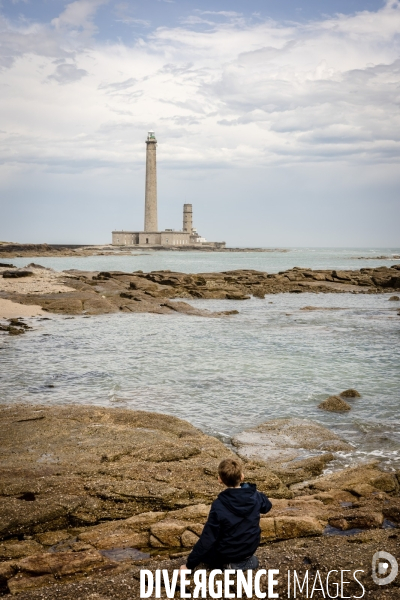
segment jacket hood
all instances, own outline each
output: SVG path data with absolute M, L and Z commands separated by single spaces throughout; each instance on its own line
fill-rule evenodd
M 257 496 L 256 484 L 243 483 L 240 488 L 228 488 L 219 494 L 218 498 L 225 508 L 226 508 L 234 514 L 240 517 L 245 517 L 253 511 L 258 501 Z

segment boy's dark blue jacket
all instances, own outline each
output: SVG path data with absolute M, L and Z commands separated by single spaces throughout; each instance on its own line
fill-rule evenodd
M 199 540 L 195 545 L 188 558 L 186 565 L 188 569 L 192 569 L 202 562 L 211 562 L 222 565 L 232 562 L 240 562 L 253 554 L 260 543 L 260 513 L 266 513 L 271 509 L 272 505 L 268 498 L 256 489 L 254 484 L 245 483 L 239 488 L 226 488 L 212 504 L 208 519 Z

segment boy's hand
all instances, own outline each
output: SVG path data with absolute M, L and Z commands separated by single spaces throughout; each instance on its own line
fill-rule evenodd
M 185 565 L 187 564 L 185 564 L 181 566 L 179 570 L 179 572 L 183 571 L 184 570 L 188 570 L 187 566 Z

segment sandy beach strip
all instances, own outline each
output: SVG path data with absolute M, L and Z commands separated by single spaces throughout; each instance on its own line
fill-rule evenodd
M 51 269 L 37 268 L 30 268 L 29 266 L 23 269 L 16 269 L 14 270 L 28 271 L 32 273 L 30 277 L 12 278 L 3 278 L 3 273 L 8 269 L 0 268 L 0 292 L 26 294 L 42 294 L 64 292 L 68 291 L 73 292 L 75 290 L 64 285 L 63 281 L 65 277 L 65 273 L 56 272 Z
M 7 299 L 0 298 L 0 318 L 6 318 L 4 319 L 23 317 L 33 317 L 38 316 L 46 314 L 39 305 L 25 305 L 17 303 Z

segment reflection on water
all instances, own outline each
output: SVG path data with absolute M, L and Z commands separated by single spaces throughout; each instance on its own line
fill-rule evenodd
M 356 446 L 355 456 L 363 459 L 382 458 L 394 464 L 400 460 L 399 403 L 400 348 L 399 344 L 400 320 L 393 302 L 388 302 L 388 294 L 375 296 L 346 294 L 284 294 L 243 302 L 207 300 L 192 301 L 194 305 L 214 310 L 239 309 L 239 315 L 217 319 L 211 319 L 180 315 L 123 314 L 69 318 L 54 315 L 50 321 L 32 320 L 36 329 L 18 338 L 0 336 L 0 402 L 24 401 L 42 403 L 86 403 L 163 412 L 186 419 L 202 429 L 226 441 L 232 434 L 271 418 L 294 416 L 314 419 L 331 428 Z M 351 400 L 352 410 L 346 414 L 328 413 L 317 409 L 318 403 L 328 395 L 338 393 L 349 387 L 358 389 L 363 398 Z M 306 305 L 321 307 L 338 307 L 344 310 L 299 310 Z M 343 455 L 343 464 L 350 459 Z

